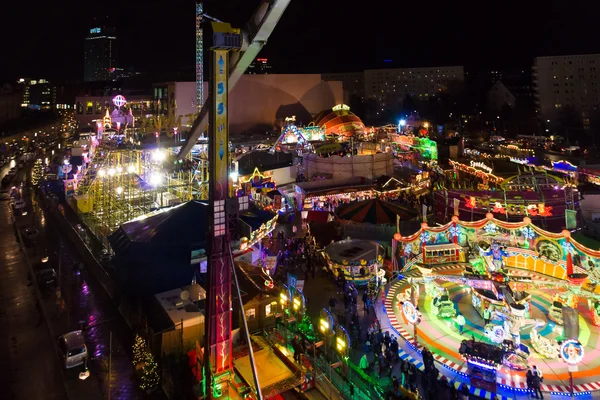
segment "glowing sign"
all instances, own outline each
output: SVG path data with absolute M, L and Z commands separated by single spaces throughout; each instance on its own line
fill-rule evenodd
M 488 166 L 481 162 L 479 162 L 471 161 L 470 164 L 471 167 L 480 169 L 485 171 L 489 174 L 491 174 L 493 170 L 492 168 Z
M 121 95 L 116 95 L 112 100 L 113 104 L 118 107 L 124 106 L 127 102 L 125 97 Z
M 344 104 L 338 104 L 332 108 L 332 111 L 336 112 L 339 111 L 349 111 L 350 109 L 350 107 Z
M 404 301 L 402 306 L 403 312 L 408 322 L 412 324 L 417 324 L 419 319 L 419 313 L 415 306 L 415 305 L 408 301 Z
M 560 353 L 564 361 L 570 364 L 575 365 L 579 363 L 583 360 L 584 354 L 584 349 L 582 344 L 578 341 L 570 339 L 563 342 L 560 349 Z
M 516 163 L 524 165 L 526 165 L 529 163 L 528 159 L 523 158 L 511 157 L 510 156 L 510 161 Z
M 97 27 L 99 28 L 94 28 L 90 29 L 90 34 L 99 34 L 101 32 L 101 28 Z
M 465 203 L 466 207 L 471 208 L 476 208 L 477 204 L 477 200 L 476 197 L 471 196 L 465 200 Z
M 544 203 L 540 203 L 536 205 L 531 205 L 527 206 L 527 211 L 529 215 L 534 216 L 542 216 L 546 217 L 548 216 L 552 216 L 552 206 L 547 206 L 546 207 Z

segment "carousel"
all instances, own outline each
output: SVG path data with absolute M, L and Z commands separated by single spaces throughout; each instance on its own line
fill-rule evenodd
M 587 248 L 573 239 L 568 231 L 556 233 L 546 231 L 532 224 L 528 217 L 519 224 L 501 221 L 488 214 L 486 219 L 472 222 L 462 221 L 455 217 L 446 225 L 431 228 L 424 223 L 420 230 L 409 236 L 394 235 L 396 255 L 407 259 L 402 278 L 391 286 L 385 302 L 387 314 L 394 329 L 412 346 L 427 346 L 446 368 L 470 381 L 470 386 L 508 395 L 526 391 L 526 368 L 535 364 L 544 374 L 542 390 L 557 393 L 570 393 L 572 375 L 574 392 L 583 396 L 600 389 L 600 326 L 600 291 L 598 286 L 600 251 Z M 416 320 L 408 310 L 407 303 L 420 312 Z M 581 350 L 576 354 L 569 350 L 574 346 Z M 562 348 L 573 343 L 569 349 Z

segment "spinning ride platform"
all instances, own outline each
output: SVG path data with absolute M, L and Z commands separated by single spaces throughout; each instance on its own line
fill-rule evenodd
M 432 308 L 432 298 L 424 289 L 421 281 L 418 300 L 421 321 L 418 326 L 417 335 L 419 347 L 425 346 L 432 351 L 436 360 L 444 365 L 451 372 L 451 376 L 460 374 L 467 378 L 467 363 L 458 352 L 462 341 L 473 337 L 477 340 L 489 344 L 494 343 L 485 335 L 484 321 L 474 307 L 470 287 L 441 279 L 434 279 L 435 283 L 445 289 L 459 312 L 465 317 L 466 321 L 463 334 L 459 334 L 457 325 L 454 318 L 445 318 L 434 315 Z M 593 325 L 593 317 L 586 301 L 578 301 L 580 335 L 579 340 L 585 348 L 585 355 L 578 367 L 579 371 L 573 373 L 574 391 L 579 394 L 600 390 L 600 327 Z M 559 393 L 569 393 L 569 374 L 567 365 L 561 358 L 549 359 L 537 353 L 531 343 L 532 328 L 521 329 L 521 342 L 530 348 L 529 365 L 535 365 L 542 370 L 544 378 L 541 390 Z M 404 278 L 394 283 L 389 290 L 385 303 L 386 312 L 391 324 L 398 334 L 414 347 L 414 327 L 408 321 L 398 300 L 398 296 L 405 299 L 410 298 L 410 278 L 421 278 L 422 274 L 417 268 L 407 272 Z M 548 289 L 540 288 L 529 290 L 531 297 L 530 317 L 544 322 L 537 330 L 540 336 L 550 339 L 561 340 L 563 333 L 563 327 L 550 320 L 548 315 L 553 302 L 553 296 L 561 289 L 554 288 Z M 525 371 L 517 371 L 502 365 L 497 372 L 497 383 L 499 387 L 509 391 L 526 389 Z M 432 275 L 459 276 L 464 270 L 465 264 L 432 267 Z M 534 281 L 560 282 L 560 280 L 533 272 L 517 269 L 510 269 L 510 274 L 531 277 Z M 497 318 L 491 322 L 500 327 L 503 323 Z

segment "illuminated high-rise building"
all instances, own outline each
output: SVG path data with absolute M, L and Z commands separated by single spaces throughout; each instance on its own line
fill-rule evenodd
M 96 27 L 89 30 L 89 35 L 85 38 L 84 51 L 84 81 L 88 82 L 97 81 L 103 81 L 112 80 L 112 73 L 115 69 L 116 65 L 116 37 L 114 28 L 106 27 Z
M 203 84 L 203 32 L 202 28 L 203 10 L 203 6 L 202 1 L 196 0 L 196 57 L 195 61 L 196 65 L 196 106 L 199 112 L 204 101 Z

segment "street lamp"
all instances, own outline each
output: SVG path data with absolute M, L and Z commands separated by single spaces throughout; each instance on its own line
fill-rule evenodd
M 164 152 L 159 149 L 157 149 L 153 154 L 152 156 L 153 160 L 157 162 L 161 162 L 165 160 L 166 156 L 164 153 Z
M 151 176 L 150 177 L 150 184 L 154 186 L 157 186 L 161 184 L 162 180 L 162 179 L 161 175 L 157 172 L 152 172 Z

